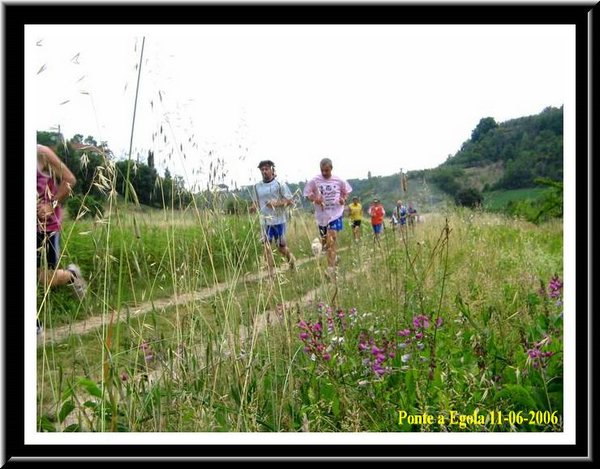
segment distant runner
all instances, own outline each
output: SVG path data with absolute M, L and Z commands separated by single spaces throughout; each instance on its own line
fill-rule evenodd
M 380 235 L 382 231 L 383 227 L 383 222 L 385 215 L 385 210 L 381 203 L 379 199 L 375 198 L 372 202 L 368 212 L 371 218 L 371 223 L 373 231 L 373 238 L 375 243 L 380 247 Z
M 352 200 L 352 203 L 348 205 L 349 209 L 349 214 L 352 226 L 354 241 L 357 242 L 361 239 L 361 224 L 363 215 L 362 210 L 362 206 L 359 201 L 359 198 L 355 196 Z

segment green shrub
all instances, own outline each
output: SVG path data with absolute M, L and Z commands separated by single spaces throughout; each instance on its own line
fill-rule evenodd
M 78 216 L 82 218 L 89 217 L 93 217 L 97 216 L 102 217 L 104 212 L 104 206 L 102 201 L 96 197 L 90 196 L 84 198 L 75 194 L 65 202 L 66 209 L 71 219 L 76 219 Z

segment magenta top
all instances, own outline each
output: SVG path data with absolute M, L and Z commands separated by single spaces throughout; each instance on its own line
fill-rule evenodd
M 38 200 L 47 203 L 52 201 L 58 189 L 55 181 L 51 176 L 42 172 L 37 168 L 37 188 Z M 54 209 L 54 213 L 44 221 L 45 220 L 38 220 L 37 228 L 38 232 L 53 232 L 61 230 L 62 209 L 58 203 Z

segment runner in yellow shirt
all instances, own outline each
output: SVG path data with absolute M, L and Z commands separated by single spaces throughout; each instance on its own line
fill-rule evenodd
M 362 211 L 362 206 L 359 201 L 359 197 L 353 197 L 352 202 L 349 206 L 349 213 L 355 242 L 359 242 L 361 235 L 361 223 L 363 214 Z

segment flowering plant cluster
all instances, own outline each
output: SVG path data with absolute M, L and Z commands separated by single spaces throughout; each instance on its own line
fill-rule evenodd
M 331 356 L 327 350 L 327 346 L 324 342 L 323 337 L 323 328 L 321 322 L 317 322 L 313 323 L 302 320 L 300 320 L 297 326 L 301 329 L 300 338 L 304 344 L 304 352 L 308 354 L 314 362 L 318 357 L 326 361 L 330 360 Z
M 559 275 L 554 275 L 549 281 L 547 286 L 542 285 L 539 293 L 542 297 L 546 297 L 555 301 L 556 306 L 562 306 L 563 286 L 563 281 L 557 276 Z
M 528 349 L 527 352 L 528 357 L 527 360 L 527 364 L 532 366 L 535 368 L 544 368 L 548 365 L 548 360 L 554 355 L 554 351 L 544 351 L 542 350 L 545 346 L 550 344 L 552 341 L 550 336 L 546 335 L 542 340 L 533 344 L 533 347 Z
M 399 350 L 404 351 L 400 357 L 404 370 L 408 369 L 408 363 L 412 357 L 421 353 L 425 348 L 424 340 L 432 321 L 428 316 L 420 314 L 414 317 L 411 326 L 396 332 L 395 336 L 390 338 L 378 330 L 371 332 L 364 328 L 358 333 L 356 349 L 362 358 L 361 362 L 365 369 L 367 374 L 373 374 L 377 379 L 393 371 L 396 358 Z M 300 330 L 299 338 L 304 344 L 304 352 L 314 361 L 318 360 L 329 361 L 336 346 L 344 342 L 346 336 L 351 337 L 348 333 L 358 322 L 359 318 L 356 308 L 351 308 L 347 314 L 341 309 L 335 310 L 322 302 L 317 304 L 318 319 L 314 322 L 301 320 L 297 323 Z M 434 325 L 438 329 L 443 322 L 439 316 Z M 371 314 L 365 313 L 359 316 L 363 319 L 369 318 Z M 419 356 L 421 362 L 427 361 L 426 356 Z
M 557 298 L 562 297 L 562 293 L 563 283 L 557 275 L 554 275 L 549 282 L 548 287 L 548 296 L 551 298 Z
M 397 332 L 397 336 L 404 337 L 404 341 L 398 344 L 398 348 L 404 350 L 404 354 L 400 357 L 403 363 L 408 363 L 411 358 L 421 352 L 425 349 L 425 342 L 431 322 L 431 319 L 427 316 L 422 314 L 413 317 L 412 328 L 406 328 Z M 443 322 L 442 318 L 438 317 L 434 324 L 436 329 L 442 326 Z M 421 362 L 427 361 L 427 357 L 420 355 L 419 358 Z
M 358 350 L 364 357 L 363 364 L 379 378 L 392 370 L 391 363 L 396 355 L 396 346 L 394 342 L 387 339 L 383 338 L 378 345 L 373 337 L 369 336 L 367 332 L 361 331 L 359 338 Z
M 558 337 L 561 329 L 553 326 L 548 327 L 541 340 L 534 342 L 525 341 L 523 345 L 526 351 L 527 356 L 526 365 L 541 370 L 545 369 L 548 365 L 550 359 L 557 352 L 547 349 L 553 341 L 551 337 L 554 333 Z M 554 301 L 554 305 L 562 308 L 563 282 L 556 274 L 549 280 L 547 285 L 543 284 L 539 292 L 542 297 L 550 299 Z M 558 317 L 561 318 L 563 313 L 561 312 Z
M 140 345 L 139 347 L 141 351 L 142 351 L 144 355 L 144 359 L 146 363 L 153 361 L 154 357 L 154 353 L 152 350 L 151 346 L 147 341 L 143 341 Z
M 317 303 L 317 320 L 313 322 L 310 321 L 300 320 L 297 325 L 301 331 L 299 337 L 304 344 L 304 352 L 308 354 L 313 361 L 320 359 L 328 362 L 331 358 L 331 354 L 335 346 L 344 343 L 344 337 L 343 336 L 349 325 L 354 323 L 356 318 L 356 308 L 351 308 L 347 314 L 341 309 L 336 310 L 321 302 Z M 339 336 L 333 335 L 337 331 Z
M 341 309 L 334 311 L 332 307 L 327 305 L 320 301 L 317 305 L 317 311 L 319 318 L 323 317 L 327 325 L 327 331 L 332 334 L 337 329 L 341 335 L 344 333 L 348 327 L 348 323 L 345 312 Z M 355 322 L 356 308 L 351 308 L 348 313 L 351 323 Z

